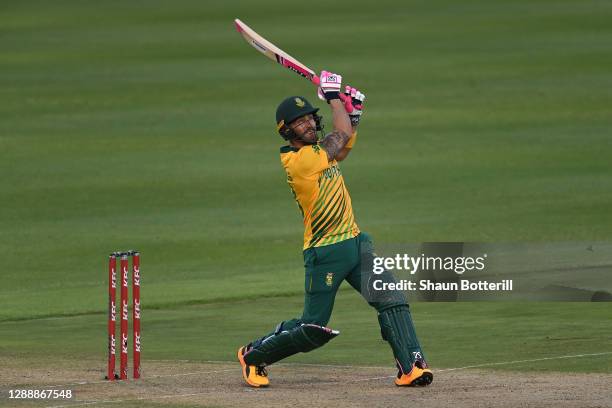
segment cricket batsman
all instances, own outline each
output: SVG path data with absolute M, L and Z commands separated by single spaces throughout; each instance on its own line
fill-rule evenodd
M 322 70 L 320 77 L 319 97 L 326 100 L 331 109 L 334 129 L 319 141 L 317 131 L 322 131 L 321 118 L 314 107 L 304 97 L 292 96 L 282 100 L 276 111 L 277 130 L 289 144 L 280 148 L 280 159 L 287 176 L 287 181 L 303 217 L 304 233 L 305 296 L 303 313 L 300 317 L 280 322 L 272 332 L 239 348 L 238 355 L 244 379 L 251 387 L 267 387 L 270 381 L 265 367 L 299 352 L 308 352 L 321 347 L 340 333 L 326 327 L 331 315 L 337 290 L 344 280 L 363 295 L 377 311 L 382 337 L 390 344 L 398 370 L 395 384 L 399 386 L 427 386 L 433 381 L 433 375 L 427 364 L 416 334 L 406 299 L 401 291 L 375 299 L 369 298 L 362 288 L 362 271 L 367 271 L 362 262 L 373 257 L 373 245 L 369 235 L 359 230 L 352 209 L 351 200 L 338 163 L 347 157 L 355 143 L 365 95 L 350 86 L 345 87 L 344 94 L 351 99 L 354 106 L 350 113 L 340 98 L 342 76 Z

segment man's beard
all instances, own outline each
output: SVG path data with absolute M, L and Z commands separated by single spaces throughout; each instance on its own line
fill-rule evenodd
M 312 145 L 313 144 L 317 144 L 318 140 L 316 132 L 313 128 L 309 128 L 300 138 L 304 143 Z

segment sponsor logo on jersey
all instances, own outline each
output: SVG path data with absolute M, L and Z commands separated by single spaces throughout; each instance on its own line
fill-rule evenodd
M 333 178 L 341 175 L 341 171 L 337 165 L 333 165 L 326 169 L 322 172 L 320 178 L 324 178 L 331 179 Z

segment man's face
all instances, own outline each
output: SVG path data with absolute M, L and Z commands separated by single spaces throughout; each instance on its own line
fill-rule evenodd
M 309 114 L 299 118 L 292 122 L 289 126 L 298 136 L 301 139 L 306 143 L 313 144 L 317 143 L 316 124 L 313 114 Z

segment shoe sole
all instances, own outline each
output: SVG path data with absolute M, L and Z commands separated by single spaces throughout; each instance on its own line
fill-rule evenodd
M 414 380 L 410 385 L 411 386 L 420 386 L 422 387 L 430 385 L 433 381 L 433 374 L 430 372 L 424 372 L 421 376 Z
M 269 385 L 263 385 L 254 383 L 249 380 L 246 371 L 247 365 L 244 360 L 241 352 L 243 348 L 242 346 L 240 349 L 239 347 L 237 354 L 238 360 L 241 366 L 241 369 L 243 377 L 246 383 L 250 386 L 256 388 L 266 387 Z

